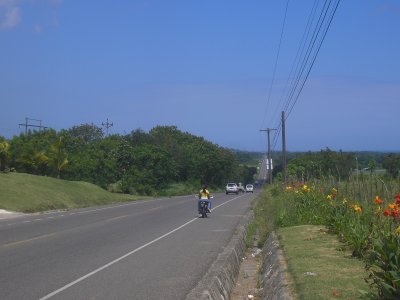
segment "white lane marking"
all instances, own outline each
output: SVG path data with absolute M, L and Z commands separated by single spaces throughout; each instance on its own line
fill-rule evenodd
M 154 243 L 184 227 L 196 220 L 199 218 L 195 218 L 180 226 L 169 232 L 149 242 L 118 258 L 87 274 L 79 278 L 72 282 L 57 290 L 39 299 L 40 300 L 44 300 L 48 299 L 57 294 L 82 281 L 91 276 L 107 268 L 116 263 L 133 254 Z
M 142 203 L 147 203 L 164 200 L 167 198 L 156 198 L 158 199 L 140 200 L 135 200 L 131 202 L 110 206 L 88 210 L 75 212 L 68 213 L 64 215 L 48 216 L 43 215 L 43 218 L 39 219 L 35 219 L 34 221 L 40 221 L 50 219 L 54 219 L 58 217 L 67 216 L 78 214 L 83 214 L 100 211 L 116 208 L 133 205 L 138 205 Z M 188 197 L 188 195 L 184 195 L 182 196 L 177 196 L 173 198 L 184 198 Z M 20 223 L 13 223 L 11 224 L 6 224 L 9 225 L 15 225 Z M 0 223 L 0 227 L 2 226 Z M 52 214 L 54 213 L 49 212 Z
M 58 294 L 80 282 L 111 266 L 118 262 L 135 253 L 147 247 L 179 230 L 193 222 L 199 219 L 197 217 L 192 219 L 180 226 L 161 236 L 139 247 L 112 261 L 77 279 L 58 289 L 39 299 L 40 300 L 45 300 L 50 298 Z M 213 210 L 237 199 L 242 196 L 238 196 L 217 206 L 212 209 Z
M 232 198 L 232 199 L 225 202 L 217 206 L 210 210 L 212 211 L 219 207 L 235 200 L 243 196 L 238 196 L 234 198 Z

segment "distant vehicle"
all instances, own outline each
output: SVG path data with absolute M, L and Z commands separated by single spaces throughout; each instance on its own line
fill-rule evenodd
M 253 193 L 254 188 L 252 184 L 247 184 L 245 188 L 246 193 L 249 192 Z
M 240 192 L 244 193 L 245 191 L 245 187 L 241 184 L 243 183 L 238 183 L 238 188 L 239 192 Z
M 237 194 L 239 193 L 239 189 L 236 183 L 228 183 L 226 186 L 226 194 L 233 193 Z

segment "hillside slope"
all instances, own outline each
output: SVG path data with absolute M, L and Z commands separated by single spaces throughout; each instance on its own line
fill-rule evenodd
M 124 194 L 117 194 L 106 191 L 95 185 L 86 182 L 68 181 L 49 177 L 39 176 L 22 173 L 0 173 L 0 209 L 19 212 L 38 212 L 57 209 L 66 209 L 99 205 L 137 200 L 140 197 Z

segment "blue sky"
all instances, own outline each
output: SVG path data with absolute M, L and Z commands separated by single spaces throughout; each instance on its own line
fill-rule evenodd
M 292 67 L 313 5 L 322 8 L 324 1 L 315 0 L 289 0 L 282 39 L 279 45 L 287 0 L 226 1 L 208 0 L 201 1 L 181 0 L 71 1 L 63 0 L 0 0 L 0 135 L 8 138 L 23 131 L 17 124 L 25 122 L 25 117 L 42 120 L 42 125 L 59 130 L 86 123 L 93 123 L 99 126 L 108 119 L 114 123 L 109 132 L 123 134 L 139 128 L 147 131 L 157 125 L 175 125 L 181 130 L 203 137 L 221 146 L 250 151 L 265 151 L 267 147 L 266 134 L 259 129 L 278 127 Z M 327 147 L 336 150 L 352 151 L 363 150 L 400 151 L 399 115 L 400 107 L 400 1 L 370 0 L 342 0 L 305 85 L 286 123 L 287 151 L 318 151 Z M 277 151 L 281 148 L 279 136 L 273 146 Z

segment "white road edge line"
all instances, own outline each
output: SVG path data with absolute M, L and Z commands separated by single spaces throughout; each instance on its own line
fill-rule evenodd
M 148 246 L 168 236 L 198 219 L 197 217 L 196 217 L 167 233 L 151 241 L 116 259 L 81 277 L 60 288 L 41 298 L 38 300 L 44 300 L 48 299 L 82 281 L 109 267 L 114 264 L 139 251 Z M 234 198 L 219 205 L 212 209 L 213 210 L 241 197 L 239 196 Z

